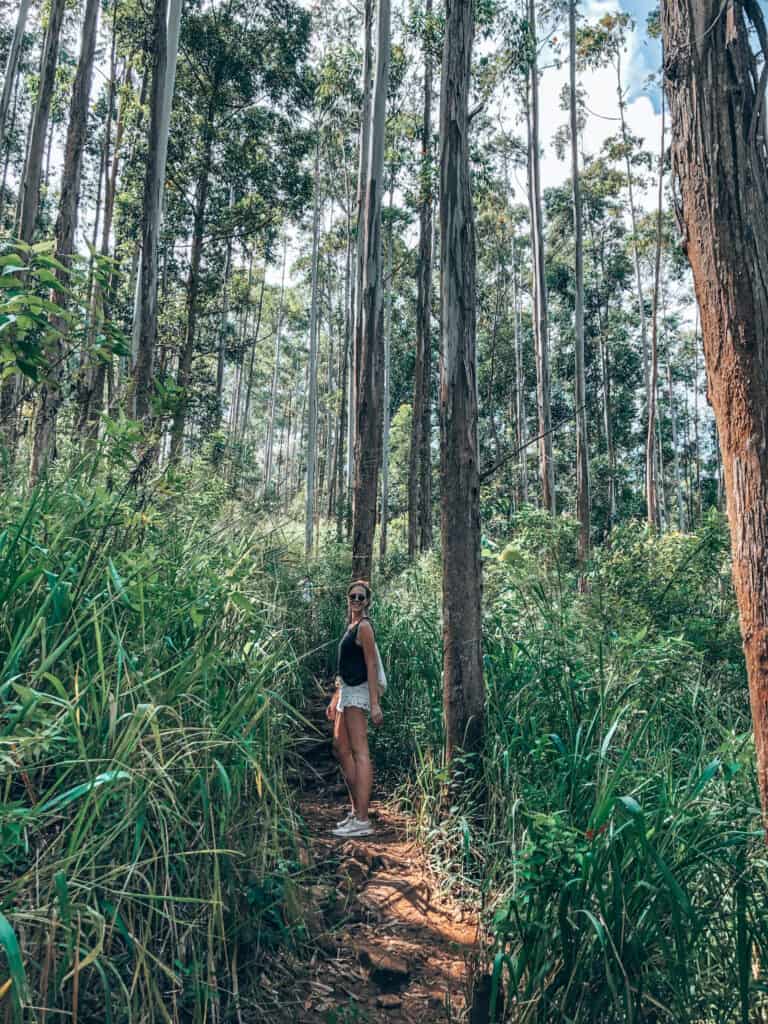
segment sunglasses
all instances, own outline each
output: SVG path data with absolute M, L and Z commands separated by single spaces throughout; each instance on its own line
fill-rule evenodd
M 366 599 L 366 594 L 355 593 L 347 595 L 350 602 L 364 602 Z

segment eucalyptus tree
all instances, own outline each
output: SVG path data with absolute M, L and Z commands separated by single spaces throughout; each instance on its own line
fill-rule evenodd
M 540 160 L 540 113 L 538 53 L 540 44 L 537 33 L 536 0 L 527 0 L 527 61 L 526 104 L 528 143 L 528 182 L 531 242 L 533 258 L 534 333 L 537 371 L 537 403 L 539 438 L 539 470 L 543 506 L 555 514 L 556 501 L 552 437 L 547 296 Z
M 305 529 L 305 554 L 308 558 L 312 553 L 314 534 L 315 487 L 317 463 L 318 389 L 318 344 L 319 322 L 318 295 L 318 268 L 321 200 L 320 189 L 320 138 L 318 130 L 315 153 L 313 230 L 312 235 L 311 288 L 309 359 L 308 368 L 308 406 L 306 462 Z
M 659 323 L 660 282 L 663 233 L 663 192 L 665 135 L 664 100 L 662 96 L 661 137 L 658 174 L 658 193 L 656 219 L 656 240 L 652 311 L 652 323 L 647 413 L 646 452 L 646 508 L 648 525 L 654 530 L 659 520 L 658 493 L 659 474 L 658 465 L 662 449 L 656 445 L 657 425 L 658 347 Z
M 443 584 L 443 691 L 446 732 L 446 757 L 449 762 L 458 752 L 477 752 L 482 742 L 484 718 L 482 651 L 479 462 L 477 422 L 478 413 L 475 305 L 476 272 L 475 235 L 469 160 L 469 97 L 474 20 L 473 0 L 446 0 L 446 19 L 442 68 L 440 110 L 441 354 L 440 395 L 441 441 L 441 524 Z
M 363 260 L 361 284 L 362 310 L 358 345 L 355 448 L 352 539 L 353 543 L 353 576 L 370 579 L 371 574 L 382 439 L 383 325 L 382 224 L 382 206 L 384 182 L 384 150 L 387 96 L 390 62 L 390 0 L 380 0 L 377 22 L 376 70 L 374 82 L 362 236 Z
M 569 115 L 574 235 L 575 269 L 574 333 L 575 343 L 575 406 L 576 428 L 576 511 L 579 525 L 578 555 L 580 563 L 584 563 L 589 553 L 590 539 L 590 497 L 584 349 L 584 265 L 582 207 L 579 162 L 579 131 L 578 120 L 577 67 L 576 0 L 569 0 Z
M 157 298 L 158 246 L 164 177 L 161 173 L 162 139 L 166 103 L 170 109 L 171 98 L 167 93 L 167 22 L 168 0 L 154 0 L 151 45 L 151 90 L 149 132 L 142 207 L 140 265 L 137 286 L 139 293 L 138 309 L 134 311 L 134 331 L 132 412 L 137 419 L 146 419 L 150 414 L 155 343 L 157 331 Z
M 413 409 L 409 461 L 408 494 L 408 556 L 413 558 L 417 550 L 426 551 L 432 544 L 431 477 L 431 346 L 432 256 L 434 188 L 434 161 L 432 135 L 432 104 L 434 55 L 436 31 L 432 0 L 425 0 L 422 34 L 423 71 L 423 113 L 420 137 L 421 159 L 419 170 L 419 237 L 417 271 L 416 342 Z
M 691 264 L 701 317 L 709 396 L 715 413 L 724 469 L 733 558 L 733 573 L 748 675 L 763 818 L 768 837 L 768 585 L 768 420 L 765 413 L 765 396 L 768 391 L 768 288 L 763 271 L 768 262 L 768 119 L 764 89 L 768 74 L 768 28 L 759 3 L 730 0 L 725 7 L 712 0 L 692 6 L 680 0 L 668 0 L 661 8 L 664 49 L 664 78 L 672 119 L 672 166 L 680 200 L 684 247 Z M 762 53 L 753 53 L 751 34 L 755 33 Z
M 307 66 L 310 24 L 309 15 L 293 3 L 234 0 L 226 5 L 193 11 L 182 25 L 182 61 L 178 84 L 179 104 L 174 110 L 173 136 L 184 139 L 184 147 L 174 147 L 170 171 L 184 191 L 191 242 L 186 283 L 186 322 L 179 350 L 176 383 L 178 394 L 171 430 L 171 458 L 180 457 L 190 401 L 199 322 L 203 264 L 211 243 L 233 234 L 274 241 L 286 214 L 299 212 L 310 195 L 309 181 L 303 165 L 310 136 L 299 121 L 312 100 L 312 81 Z
M 52 0 L 44 38 L 36 102 L 30 128 L 25 165 L 19 190 L 16 234 L 23 242 L 30 242 L 34 234 L 38 212 L 45 146 L 59 54 L 59 43 L 66 5 L 65 0 Z
M 281 339 L 283 327 L 285 290 L 285 278 L 287 263 L 287 246 L 288 240 L 286 234 L 283 241 L 283 249 L 280 294 L 275 332 L 273 377 L 269 405 L 269 416 L 264 461 L 264 496 L 267 497 L 271 483 L 273 456 L 275 418 L 277 405 L 281 350 Z M 315 183 L 316 189 L 318 184 L 317 179 Z M 319 173 L 319 160 L 317 169 Z
M 65 305 L 69 279 L 68 274 L 75 245 L 75 233 L 77 228 L 81 180 L 97 34 L 100 0 L 86 0 L 81 31 L 81 49 L 72 92 L 55 235 L 57 256 L 65 269 L 58 269 L 56 275 L 61 288 L 57 290 L 58 305 Z M 34 423 L 30 469 L 30 482 L 34 485 L 53 452 L 55 444 L 56 420 L 62 400 L 61 386 L 64 369 L 65 342 L 58 340 L 53 350 L 50 370 L 40 389 Z M 66 328 L 65 322 L 57 317 L 57 329 L 63 333 Z
M 23 40 L 27 20 L 31 6 L 33 0 L 20 0 L 18 8 L 15 26 L 6 64 L 2 94 L 0 94 L 0 151 L 3 150 L 6 139 L 6 127 L 17 80 Z
M 149 413 L 151 388 L 157 328 L 158 248 L 162 214 L 171 113 L 174 95 L 181 20 L 182 0 L 156 0 L 153 10 L 152 57 L 152 88 L 147 160 L 142 211 L 142 243 L 136 283 L 133 320 L 134 414 L 143 420 Z

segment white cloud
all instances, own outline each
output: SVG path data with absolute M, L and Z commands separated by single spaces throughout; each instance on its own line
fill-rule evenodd
M 586 104 L 589 112 L 582 145 L 586 155 L 597 155 L 604 141 L 619 131 L 619 114 L 616 71 L 612 64 L 604 67 L 579 73 L 579 85 L 586 93 Z M 644 139 L 644 148 L 658 156 L 660 141 L 661 119 L 648 95 L 636 92 L 645 67 L 645 35 L 642 27 L 636 26 L 628 38 L 627 53 L 623 55 L 623 85 L 625 92 L 630 84 L 635 97 L 625 107 L 628 131 Z M 542 161 L 542 184 L 544 188 L 559 185 L 570 177 L 570 159 L 558 160 L 552 142 L 553 136 L 566 121 L 568 113 L 560 109 L 560 94 L 568 79 L 568 68 L 565 62 L 561 68 L 548 68 L 540 78 Z M 610 0 L 591 0 L 582 6 L 586 21 L 597 21 L 603 14 L 616 11 L 618 5 Z M 566 32 L 561 36 L 567 48 Z

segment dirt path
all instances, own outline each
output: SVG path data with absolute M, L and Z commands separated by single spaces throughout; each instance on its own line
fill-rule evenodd
M 312 941 L 316 944 L 309 974 L 296 977 L 296 988 L 292 993 L 292 1019 L 300 1024 L 373 1024 L 377 1022 L 456 1022 L 469 1020 L 468 1004 L 473 964 L 477 956 L 477 923 L 474 914 L 440 895 L 420 848 L 407 837 L 408 820 L 386 802 L 374 800 L 370 809 L 375 835 L 345 841 L 332 836 L 331 831 L 347 808 L 323 715 L 324 701 L 318 696 L 311 714 L 322 735 L 303 740 L 302 790 L 297 809 L 303 824 L 308 881 L 300 895 Z

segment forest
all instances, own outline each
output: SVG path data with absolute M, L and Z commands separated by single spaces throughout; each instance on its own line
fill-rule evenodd
M 746 1024 L 768 1021 L 768 280 L 768 11 L 755 0 L 334 0 L 12 0 L 0 13 L 0 1015 L 7 1024 L 491 1023 Z M 332 697 L 351 581 L 373 590 L 370 615 L 388 684 L 369 735 L 374 774 L 371 835 L 332 829 L 347 796 Z

